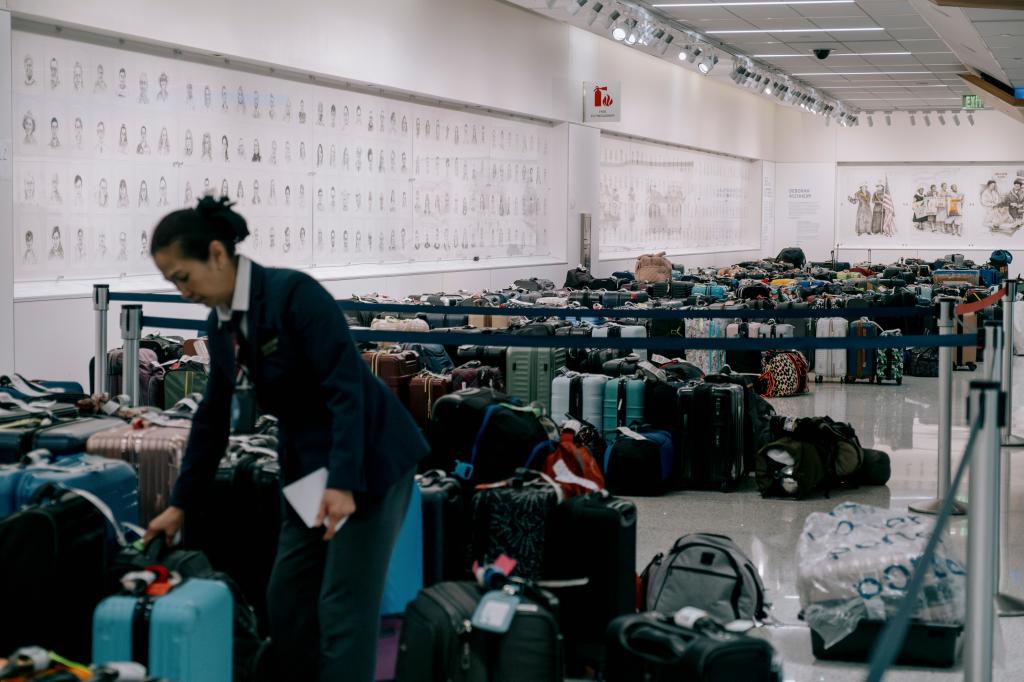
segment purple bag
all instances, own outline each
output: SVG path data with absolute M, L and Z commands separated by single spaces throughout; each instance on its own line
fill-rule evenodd
M 139 401 L 140 405 L 163 407 L 164 368 L 158 363 L 157 355 L 152 349 L 140 348 L 139 353 L 139 372 L 140 394 Z M 108 376 L 110 391 L 110 395 L 115 396 L 124 392 L 123 381 L 123 349 L 115 349 L 108 352 Z

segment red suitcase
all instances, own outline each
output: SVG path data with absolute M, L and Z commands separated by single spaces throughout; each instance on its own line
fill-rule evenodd
M 395 394 L 403 404 L 409 405 L 409 388 L 412 378 L 420 371 L 418 355 L 415 351 L 367 351 L 362 354 L 363 359 L 369 364 L 371 371 L 383 381 Z
M 411 379 L 409 389 L 409 402 L 406 404 L 420 428 L 427 428 L 430 424 L 434 403 L 439 399 L 452 391 L 452 380 L 450 376 L 434 374 L 426 371 L 422 371 Z

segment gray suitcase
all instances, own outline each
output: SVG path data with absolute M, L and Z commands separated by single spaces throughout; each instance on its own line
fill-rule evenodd
M 545 410 L 550 414 L 551 410 L 551 387 L 558 370 L 565 365 L 566 353 L 564 349 L 542 348 L 513 348 L 508 349 L 506 360 L 506 390 L 508 395 L 516 397 L 527 403 L 536 401 L 542 404 Z

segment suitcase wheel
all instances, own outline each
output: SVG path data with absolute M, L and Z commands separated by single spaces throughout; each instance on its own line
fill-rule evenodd
M 823 383 L 823 377 L 820 375 L 816 375 L 815 380 L 816 383 L 819 384 Z
M 896 385 L 901 386 L 902 384 L 902 378 L 897 378 L 896 381 Z

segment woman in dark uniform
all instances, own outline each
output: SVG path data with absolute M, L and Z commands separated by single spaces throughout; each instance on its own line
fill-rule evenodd
M 208 321 L 210 373 L 206 394 L 196 415 L 169 508 L 149 524 L 146 541 L 161 533 L 174 537 L 187 515 L 206 494 L 227 444 L 234 381 L 243 366 L 253 382 L 261 410 L 279 418 L 281 471 L 284 485 L 325 467 L 328 474 L 315 528 L 308 527 L 287 503 L 268 595 L 270 626 L 277 661 L 286 662 L 288 680 L 373 680 L 380 608 L 389 558 L 409 502 L 415 465 L 428 449 L 410 416 L 385 385 L 369 372 L 350 336 L 346 322 L 331 295 L 310 276 L 294 270 L 265 268 L 236 253 L 236 245 L 249 234 L 245 220 L 231 209 L 228 200 L 205 197 L 195 209 L 178 210 L 161 219 L 153 234 L 150 249 L 157 267 L 185 298 L 212 308 Z

